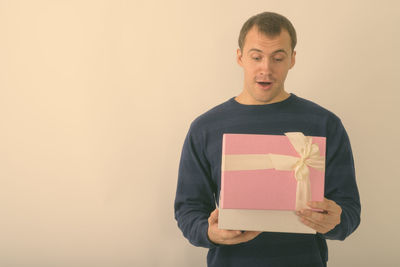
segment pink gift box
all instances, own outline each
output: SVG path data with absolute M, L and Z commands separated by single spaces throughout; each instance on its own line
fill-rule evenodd
M 225 229 L 294 232 L 314 233 L 308 227 L 304 228 L 294 213 L 296 206 L 296 194 L 297 182 L 294 169 L 288 170 L 278 170 L 264 163 L 269 161 L 268 155 L 291 156 L 292 160 L 299 161 L 301 157 L 290 140 L 286 135 L 228 134 L 224 134 L 223 139 L 221 181 L 219 227 Z M 324 171 L 308 166 L 311 197 L 311 201 L 322 201 L 324 197 Z M 319 156 L 325 157 L 325 137 L 311 137 L 312 143 L 317 145 L 319 150 Z M 265 219 L 276 225 L 262 224 Z M 244 160 L 249 163 L 243 165 Z

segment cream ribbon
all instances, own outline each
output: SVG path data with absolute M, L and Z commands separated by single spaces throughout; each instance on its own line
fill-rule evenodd
M 276 154 L 250 154 L 228 155 L 223 155 L 222 162 L 222 171 L 246 170 L 273 169 L 286 171 L 290 171 L 294 170 L 295 178 L 297 182 L 296 195 L 296 210 L 307 209 L 307 202 L 311 200 L 311 188 L 309 176 L 310 173 L 309 168 L 310 167 L 320 170 L 324 170 L 325 166 L 325 158 L 320 155 L 318 144 L 312 144 L 312 137 L 306 136 L 300 132 L 290 132 L 285 134 L 300 157 L 296 157 Z

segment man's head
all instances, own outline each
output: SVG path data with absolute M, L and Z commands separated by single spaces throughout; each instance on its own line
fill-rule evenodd
M 284 17 L 278 14 L 269 12 L 265 12 L 252 17 L 243 25 L 239 38 L 239 48 L 237 51 L 237 60 L 239 65 L 243 67 L 244 71 L 244 85 L 243 92 L 235 99 L 244 104 L 268 104 L 282 101 L 290 95 L 284 89 L 284 84 L 288 71 L 294 66 L 295 60 L 295 53 L 294 48 L 296 44 L 296 33 L 291 23 Z
M 260 32 L 268 36 L 274 37 L 280 34 L 282 30 L 286 30 L 290 36 L 291 42 L 291 48 L 293 52 L 297 42 L 297 38 L 295 29 L 290 21 L 285 17 L 279 14 L 271 12 L 264 12 L 253 16 L 244 23 L 240 32 L 238 41 L 239 47 L 243 52 L 243 46 L 244 46 L 247 34 L 254 26 L 257 27 Z

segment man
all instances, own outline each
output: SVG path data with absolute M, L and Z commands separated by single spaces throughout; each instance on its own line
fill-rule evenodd
M 175 203 L 175 217 L 185 237 L 194 245 L 209 248 L 207 259 L 208 266 L 325 266 L 328 259 L 327 245 L 325 239 L 343 240 L 355 230 L 360 222 L 360 202 L 355 177 L 352 153 L 347 134 L 339 118 L 332 113 L 316 104 L 285 91 L 284 83 L 288 72 L 295 64 L 296 31 L 288 19 L 276 13 L 265 12 L 252 17 L 243 25 L 239 38 L 239 48 L 237 52 L 237 61 L 244 71 L 244 84 L 242 92 L 237 96 L 214 108 L 197 118 L 192 124 L 185 140 L 182 152 Z M 315 230 L 317 234 L 302 234 L 222 230 L 218 228 L 218 210 L 215 205 L 219 200 L 221 167 L 222 137 L 223 133 L 260 134 L 282 135 L 286 132 L 303 132 L 307 136 L 322 136 L 327 138 L 326 150 L 325 201 L 308 203 L 309 209 L 297 211 L 300 221 Z

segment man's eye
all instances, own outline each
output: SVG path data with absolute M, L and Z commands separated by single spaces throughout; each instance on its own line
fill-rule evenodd
M 261 57 L 253 57 L 253 60 L 258 61 L 262 60 L 261 59 Z
M 279 62 L 283 61 L 283 58 L 274 58 L 274 61 Z

